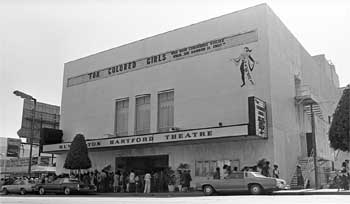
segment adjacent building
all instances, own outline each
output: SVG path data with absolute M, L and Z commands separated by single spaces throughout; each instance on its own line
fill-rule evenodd
M 191 171 L 193 183 L 211 176 L 216 167 L 221 167 L 225 164 L 241 169 L 246 166 L 254 166 L 262 158 L 269 160 L 271 164 L 278 164 L 282 177 L 291 183 L 297 163 L 312 156 L 311 114 L 314 114 L 317 151 L 320 163 L 329 167 L 335 156 L 329 145 L 327 133 L 335 106 L 339 97 L 339 80 L 334 67 L 323 55 L 311 56 L 269 7 L 265 4 L 256 6 L 154 36 L 69 62 L 64 65 L 64 79 L 61 109 L 61 128 L 64 134 L 63 143 L 44 146 L 44 151 L 57 154 L 57 174 L 66 171 L 63 166 L 70 143 L 76 134 L 81 133 L 86 137 L 93 169 L 99 170 L 110 164 L 113 170 L 128 170 L 133 169 L 138 171 L 155 170 L 169 166 L 175 169 L 185 163 Z

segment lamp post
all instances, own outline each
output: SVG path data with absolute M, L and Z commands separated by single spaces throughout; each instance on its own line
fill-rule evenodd
M 31 128 L 30 145 L 29 160 L 28 169 L 28 173 L 29 177 L 31 176 L 32 154 L 33 143 L 34 135 L 34 126 L 35 120 L 36 106 L 37 100 L 33 97 L 32 96 L 17 90 L 13 92 L 15 95 L 20 97 L 24 99 L 28 99 L 33 101 L 34 102 L 34 106 L 32 110 L 32 121 Z

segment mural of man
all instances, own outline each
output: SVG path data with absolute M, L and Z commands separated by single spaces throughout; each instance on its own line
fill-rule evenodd
M 240 65 L 241 78 L 242 82 L 241 87 L 245 86 L 245 80 L 246 76 L 253 86 L 255 84 L 252 78 L 251 72 L 253 71 L 255 64 L 257 64 L 257 63 L 253 58 L 251 55 L 252 50 L 247 47 L 243 47 L 244 51 L 241 53 L 239 57 L 231 59 L 234 61 L 234 62 L 236 66 Z

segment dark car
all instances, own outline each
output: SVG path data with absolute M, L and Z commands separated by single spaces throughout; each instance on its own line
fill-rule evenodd
M 218 180 L 211 179 L 198 183 L 197 184 L 197 190 L 203 191 L 205 195 L 211 195 L 217 192 L 235 192 L 233 191 L 240 192 L 247 191 L 254 195 L 265 193 L 269 193 L 273 191 L 284 189 L 286 188 L 286 182 L 281 179 L 277 179 L 269 177 L 266 177 L 257 172 L 236 172 L 238 173 L 233 173 L 227 176 L 226 178 Z
M 35 187 L 35 191 L 39 193 L 40 195 L 44 195 L 46 193 L 63 193 L 66 195 L 68 195 L 72 193 L 92 193 L 96 192 L 96 187 L 95 185 L 91 185 L 85 184 L 80 181 L 76 179 L 64 178 L 59 178 L 50 183 L 42 184 L 37 184 Z

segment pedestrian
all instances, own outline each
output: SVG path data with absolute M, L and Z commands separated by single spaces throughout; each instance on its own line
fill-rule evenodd
M 270 165 L 269 167 L 270 162 L 268 161 L 266 161 L 264 165 L 263 164 L 261 174 L 267 177 L 271 177 L 270 170 Z
M 273 178 L 279 178 L 279 174 L 278 165 L 274 164 L 273 168 L 274 167 L 273 172 L 272 175 L 273 173 Z
M 153 185 L 152 183 L 154 190 L 154 192 L 159 192 L 159 184 L 160 186 L 159 175 L 158 173 L 155 169 L 155 172 L 152 177 L 153 179 Z
M 220 179 L 220 168 L 218 167 L 216 167 L 216 171 L 214 172 L 213 179 Z
M 129 176 L 129 192 L 135 192 L 136 188 L 135 180 L 135 176 L 136 176 L 133 170 L 131 170 Z
M 119 191 L 118 187 L 119 189 L 120 174 L 120 172 L 118 171 L 116 172 L 115 172 L 113 180 L 113 192 L 117 192 Z
M 184 173 L 185 174 L 184 178 L 184 182 L 183 187 L 184 191 L 188 192 L 190 187 L 190 183 L 192 180 L 189 170 L 185 170 Z
M 120 192 L 125 192 L 125 172 L 123 171 L 120 175 L 119 186 L 120 184 Z
M 233 173 L 237 173 L 238 171 L 238 167 L 235 166 L 233 169 Z
M 94 172 L 90 172 L 90 183 L 91 185 L 95 185 L 95 181 L 94 183 L 95 180 L 95 177 Z
M 145 182 L 144 194 L 145 193 L 150 193 L 151 191 L 151 175 L 150 173 L 146 173 L 144 178 Z
M 141 192 L 140 187 L 140 180 L 138 175 L 136 175 L 135 178 L 135 191 L 136 193 Z
M 183 191 L 182 190 L 181 179 L 181 171 L 182 170 L 178 169 L 175 174 L 175 184 L 177 187 L 179 192 Z
M 297 186 L 300 188 L 304 188 L 304 179 L 302 174 L 302 170 L 300 165 L 297 165 L 296 171 L 297 181 Z
M 160 171 L 159 180 L 159 188 L 160 186 L 159 190 L 160 192 L 164 192 L 165 190 L 163 189 L 167 188 L 164 186 L 167 186 L 164 172 L 163 170 Z
M 223 176 L 224 180 L 229 174 L 228 173 L 228 165 L 225 164 L 223 167 Z
M 102 177 L 100 172 L 97 172 L 96 177 L 96 181 L 97 191 L 99 192 L 103 192 L 103 190 Z
M 339 192 L 342 186 L 342 182 L 341 177 L 339 174 L 340 173 L 336 171 L 336 174 L 334 178 L 333 177 L 333 182 L 336 187 L 338 192 Z

